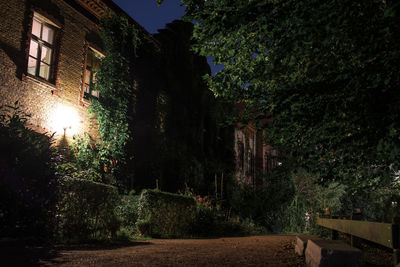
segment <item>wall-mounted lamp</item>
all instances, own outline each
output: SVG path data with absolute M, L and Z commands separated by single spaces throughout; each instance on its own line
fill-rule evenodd
M 62 134 L 66 136 L 72 136 L 80 131 L 79 126 L 79 118 L 78 113 L 73 107 L 67 106 L 63 104 L 58 104 L 50 115 L 50 126 L 51 130 L 56 132 L 57 135 Z

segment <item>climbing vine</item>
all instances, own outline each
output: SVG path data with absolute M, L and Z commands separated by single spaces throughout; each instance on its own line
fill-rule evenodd
M 134 108 L 133 73 L 133 62 L 136 55 L 136 49 L 140 42 L 138 29 L 125 17 L 116 15 L 111 15 L 107 14 L 102 20 L 101 25 L 101 33 L 105 57 L 101 61 L 100 68 L 96 75 L 97 79 L 94 89 L 98 90 L 100 95 L 98 99 L 92 99 L 89 111 L 97 120 L 101 140 L 98 144 L 100 159 L 106 172 L 113 172 L 117 177 L 132 159 L 128 151 L 133 139 L 132 132 L 130 128 L 130 121 L 132 120 Z

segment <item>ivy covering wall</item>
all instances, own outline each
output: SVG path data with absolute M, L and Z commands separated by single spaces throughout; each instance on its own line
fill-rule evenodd
M 96 119 L 97 119 L 101 142 L 98 144 L 100 160 L 106 172 L 112 172 L 122 184 L 129 185 L 131 177 L 129 174 L 129 164 L 133 158 L 129 148 L 132 144 L 133 138 L 132 126 L 135 100 L 133 87 L 134 83 L 134 79 L 133 62 L 136 55 L 136 49 L 139 43 L 139 35 L 138 31 L 132 23 L 126 17 L 115 15 L 106 15 L 103 19 L 101 25 L 101 34 L 103 42 L 105 56 L 102 60 L 100 69 L 97 73 L 96 89 L 100 94 L 99 99 L 92 99 L 89 109 Z
M 98 121 L 100 140 L 96 146 L 100 170 L 113 175 L 121 189 L 130 189 L 155 188 L 157 183 L 162 190 L 176 192 L 187 187 L 195 188 L 196 192 L 209 193 L 214 191 L 214 175 L 225 173 L 226 179 L 233 170 L 233 128 L 221 126 L 225 114 L 230 113 L 230 106 L 216 100 L 202 77 L 211 72 L 205 57 L 195 55 L 190 48 L 193 25 L 186 22 L 178 21 L 168 24 L 166 29 L 152 37 L 146 34 L 126 18 L 119 16 L 107 16 L 102 20 L 101 29 L 105 57 L 102 59 L 100 69 L 97 74 L 96 89 L 100 94 L 99 99 L 92 99 L 90 111 Z

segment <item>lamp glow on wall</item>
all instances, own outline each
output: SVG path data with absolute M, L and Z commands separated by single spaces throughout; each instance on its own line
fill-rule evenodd
M 57 135 L 61 135 L 63 134 L 68 136 L 72 136 L 79 132 L 79 119 L 78 112 L 72 107 L 64 105 L 59 103 L 52 112 L 49 117 L 50 119 L 50 126 L 51 130 L 56 132 Z

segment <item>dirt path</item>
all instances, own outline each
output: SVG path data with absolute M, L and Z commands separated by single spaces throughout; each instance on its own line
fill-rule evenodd
M 269 235 L 267 236 L 259 236 L 232 238 L 204 239 L 176 239 L 172 240 L 156 239 L 145 241 L 137 241 L 124 246 L 95 246 L 59 248 L 52 251 L 48 251 L 47 255 L 40 256 L 43 252 L 37 251 L 36 262 L 29 262 L 35 265 L 35 263 L 41 266 L 51 266 L 55 265 L 68 266 L 303 266 L 304 259 L 297 256 L 294 252 L 294 244 L 295 236 L 279 235 Z

